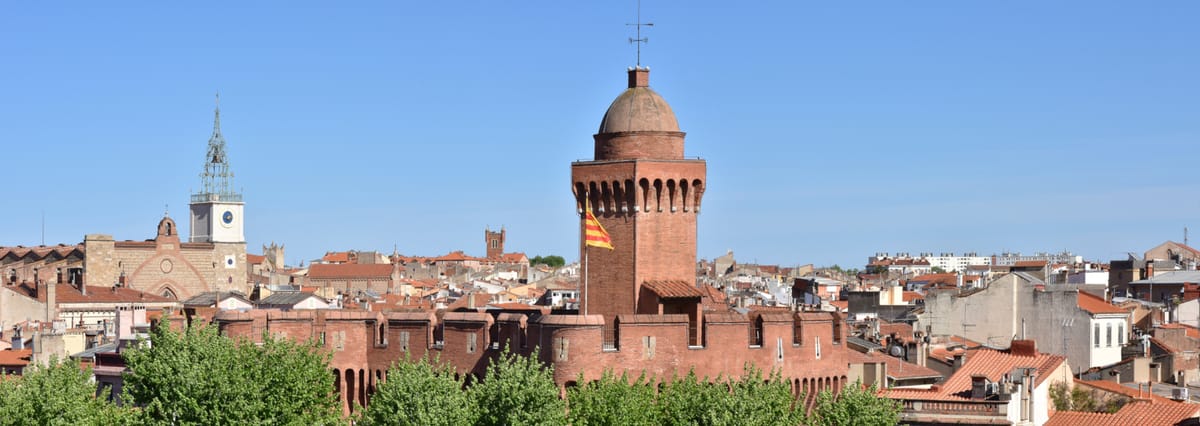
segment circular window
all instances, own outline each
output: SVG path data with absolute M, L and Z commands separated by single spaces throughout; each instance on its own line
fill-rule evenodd
M 160 270 L 165 274 L 170 273 L 173 269 L 173 263 L 168 259 L 163 259 L 160 263 Z
M 227 226 L 231 225 L 234 219 L 234 214 L 230 211 L 227 210 L 222 214 L 221 219 L 223 224 Z

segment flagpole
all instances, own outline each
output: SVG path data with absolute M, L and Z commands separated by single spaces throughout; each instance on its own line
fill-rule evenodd
M 588 306 L 590 299 L 588 296 L 588 249 L 586 243 L 584 246 L 584 315 L 588 315 Z
M 585 191 L 585 207 L 583 215 L 580 219 L 584 219 L 585 223 L 584 229 L 581 237 L 583 240 L 584 264 L 583 295 L 584 304 L 583 309 L 583 315 L 588 315 L 588 307 L 590 300 L 588 296 L 588 247 L 586 239 L 586 215 L 590 208 L 588 195 L 588 191 Z

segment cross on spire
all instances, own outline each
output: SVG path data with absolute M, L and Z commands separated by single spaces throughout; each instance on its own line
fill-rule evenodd
M 648 44 L 648 37 L 642 37 L 640 32 L 643 27 L 651 27 L 655 26 L 652 22 L 642 23 L 640 17 L 640 0 L 637 1 L 637 23 L 626 23 L 626 26 L 635 26 L 636 30 L 636 38 L 629 38 L 629 43 L 636 45 L 636 65 L 640 68 L 640 49 L 643 44 Z

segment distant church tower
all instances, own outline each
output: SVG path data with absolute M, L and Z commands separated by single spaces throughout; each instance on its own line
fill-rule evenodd
M 587 197 L 595 215 L 611 236 L 613 250 L 583 246 L 581 237 L 581 260 L 586 249 L 589 260 L 586 276 L 588 288 L 580 303 L 581 314 L 603 315 L 610 325 L 616 315 L 639 313 L 655 314 L 686 313 L 695 320 L 697 316 L 696 264 L 697 221 L 706 178 L 706 161 L 684 158 L 684 132 L 680 131 L 675 115 L 665 100 L 649 87 L 649 68 L 637 67 L 628 70 L 628 88 L 615 99 L 608 109 L 594 138 L 594 160 L 572 163 L 572 183 L 578 211 L 582 212 Z M 666 298 L 687 296 L 675 303 Z M 583 234 L 584 223 L 581 216 L 579 232 Z
M 219 96 L 215 114 L 213 132 L 208 142 L 208 148 L 201 180 L 201 190 L 191 195 L 190 211 L 191 215 L 190 243 L 210 243 L 214 245 L 214 262 L 220 265 L 214 277 L 214 289 L 226 291 L 231 290 L 248 291 L 245 287 L 246 279 L 244 223 L 244 205 L 242 195 L 232 188 L 232 175 L 226 151 L 226 142 L 220 130 Z
M 485 228 L 486 256 L 488 258 L 500 258 L 504 252 L 505 230 L 503 226 L 499 232 L 494 232 L 489 229 L 491 228 Z

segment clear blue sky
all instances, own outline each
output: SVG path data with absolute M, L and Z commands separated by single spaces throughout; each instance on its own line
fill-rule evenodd
M 248 250 L 273 240 L 287 245 L 289 263 L 317 257 L 327 250 L 361 249 L 435 256 L 458 248 L 482 256 L 484 227 L 507 226 L 508 249 L 578 259 L 576 221 L 570 194 L 569 163 L 591 157 L 592 137 L 607 106 L 624 88 L 635 2 L 552 1 L 377 2 L 203 2 L 191 7 L 168 2 L 8 2 L 0 7 L 0 156 L 6 182 L 0 218 L 0 245 L 37 245 L 44 210 L 46 243 L 76 243 L 87 233 L 109 233 L 120 239 L 150 239 L 165 206 L 183 224 L 189 192 L 197 187 L 212 118 L 213 92 L 221 92 L 223 125 L 237 185 L 245 190 Z M 651 85 L 671 103 L 687 136 L 686 153 L 708 159 L 709 179 L 699 226 L 699 256 L 710 259 L 732 248 L 741 261 L 860 265 L 875 251 L 1069 251 L 1103 261 L 1181 237 L 1186 224 L 1200 233 L 1195 173 L 1200 144 L 1200 3 L 1190 1 L 1120 2 L 737 2 L 644 0 L 642 17 L 654 23 L 642 60 L 653 69 Z

